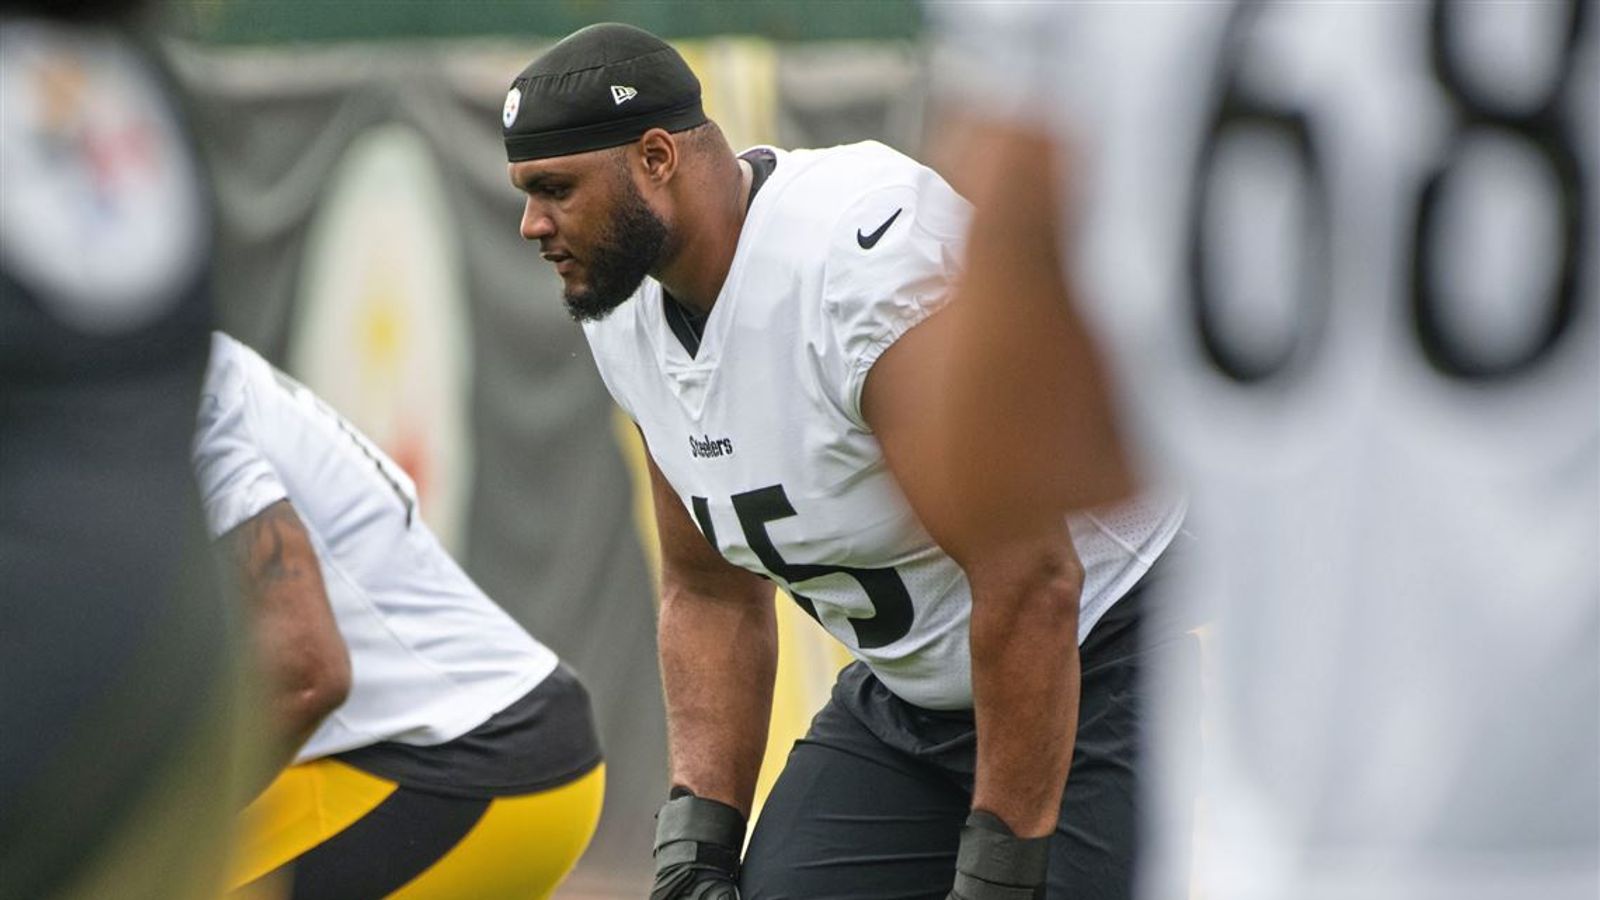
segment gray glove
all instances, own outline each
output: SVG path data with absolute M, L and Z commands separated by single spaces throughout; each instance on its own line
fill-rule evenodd
M 656 870 L 650 900 L 740 900 L 737 885 L 740 858 L 746 826 L 743 816 L 731 806 L 686 792 L 669 800 L 657 813 L 657 831 L 654 851 Z
M 962 829 L 957 857 L 957 870 L 953 887 L 946 900 L 1043 900 L 1049 857 L 1049 836 L 1029 839 L 1020 838 L 997 816 L 982 810 L 973 810 Z

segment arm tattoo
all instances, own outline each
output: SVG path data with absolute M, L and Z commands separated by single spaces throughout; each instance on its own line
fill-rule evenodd
M 297 540 L 305 541 L 304 528 L 288 500 L 274 503 L 244 523 L 230 535 L 230 548 L 247 587 L 289 579 L 300 574 L 299 567 L 286 553 L 286 543 Z

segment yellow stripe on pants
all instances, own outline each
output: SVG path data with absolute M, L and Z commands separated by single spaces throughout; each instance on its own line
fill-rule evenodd
M 539 900 L 549 897 L 581 856 L 597 825 L 604 793 L 605 766 L 599 766 L 585 776 L 560 787 L 533 794 L 496 798 L 469 832 L 445 854 L 390 897 L 399 900 Z M 243 836 L 232 871 L 230 900 L 273 900 L 287 895 L 285 879 L 262 879 L 359 821 L 399 788 L 395 783 L 329 758 L 287 768 L 241 815 Z

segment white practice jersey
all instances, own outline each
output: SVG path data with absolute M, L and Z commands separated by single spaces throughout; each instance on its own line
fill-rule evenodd
M 932 171 L 880 144 L 864 143 L 822 150 L 774 151 L 777 165 L 752 201 L 727 278 L 693 354 L 668 319 L 674 313 L 653 278 L 607 319 L 584 326 L 600 371 L 617 403 L 639 424 L 655 462 L 708 539 L 730 562 L 775 580 L 902 699 L 930 709 L 970 708 L 969 586 L 961 569 L 923 530 L 893 478 L 860 409 L 861 388 L 872 365 L 896 339 L 934 312 L 945 298 L 959 258 L 970 207 Z M 1149 501 L 1072 522 L 1072 533 L 1086 572 L 1079 624 L 1080 642 L 1104 612 L 1144 573 L 1182 523 L 1181 507 Z
M 353 679 L 348 699 L 325 720 L 296 756 L 297 763 L 385 741 L 424 746 L 441 744 L 466 733 L 525 695 L 557 667 L 557 656 L 533 639 L 470 580 L 418 516 L 414 485 L 403 470 L 309 390 L 276 370 L 249 347 L 216 333 L 203 393 L 194 452 L 198 479 L 211 533 L 222 536 L 278 501 L 287 499 L 303 522 L 319 560 L 328 599 L 350 657 Z
M 1600 227 L 1600 8 L 1580 3 L 1282 3 L 930 4 L 964 63 L 948 70 L 951 91 L 969 92 L 980 115 L 1006 109 L 1022 124 L 1055 129 L 1070 176 L 1073 273 L 1154 459 L 1187 483 L 1198 550 L 1186 587 L 1211 609 L 1197 895 L 1231 899 L 1586 898 L 1600 892 Z

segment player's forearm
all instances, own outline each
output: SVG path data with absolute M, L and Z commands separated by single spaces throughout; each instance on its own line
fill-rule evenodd
M 672 784 L 688 788 L 697 795 L 726 803 L 749 815 L 768 731 L 777 657 L 776 620 L 771 588 L 764 586 L 720 598 L 669 587 L 663 590 L 659 627 L 659 645 L 668 721 L 669 752 Z
M 973 807 L 995 813 L 1023 838 L 1049 834 L 1056 824 L 1073 748 L 1079 704 L 1079 664 L 1076 635 L 1082 571 L 1068 544 L 1066 552 L 1046 549 L 980 563 L 969 569 L 974 594 L 971 627 L 972 674 L 978 748 Z
M 223 539 L 231 551 L 239 587 L 250 613 L 266 701 L 270 710 L 270 726 L 278 739 L 277 754 L 285 765 L 331 712 L 343 703 L 351 687 L 351 663 L 330 608 L 317 557 L 302 523 L 288 502 L 280 500 L 240 526 Z

